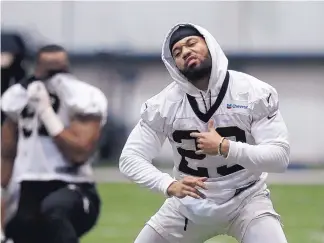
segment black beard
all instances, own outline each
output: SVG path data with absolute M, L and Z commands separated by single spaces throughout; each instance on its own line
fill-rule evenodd
M 202 79 L 210 76 L 212 68 L 212 60 L 209 54 L 208 57 L 203 61 L 202 61 L 200 65 L 192 67 L 185 67 L 184 70 L 180 70 L 181 73 L 192 83 L 194 83 Z

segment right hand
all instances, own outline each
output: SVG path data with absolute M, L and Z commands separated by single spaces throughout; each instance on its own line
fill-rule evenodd
M 27 92 L 27 94 L 29 99 L 28 103 L 36 110 L 38 110 L 41 114 L 46 108 L 51 107 L 51 103 L 50 96 L 47 90 L 46 89 L 44 82 L 40 81 L 35 81 L 28 85 Z
M 169 187 L 168 186 L 167 192 L 169 196 L 174 196 L 179 198 L 183 198 L 187 196 L 189 196 L 198 199 L 202 198 L 206 198 L 204 194 L 199 191 L 196 187 L 199 187 L 203 189 L 207 190 L 206 186 L 204 182 L 209 178 L 205 177 L 200 177 L 186 176 L 181 180 L 173 182 Z

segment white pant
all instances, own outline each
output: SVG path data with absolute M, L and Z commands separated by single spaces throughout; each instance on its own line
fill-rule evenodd
M 271 201 L 268 196 L 268 192 L 262 192 L 252 198 L 248 204 L 241 208 L 237 216 L 233 219 L 226 223 L 223 222 L 217 225 L 199 225 L 187 220 L 177 209 L 176 204 L 173 198 L 168 198 L 160 209 L 148 222 L 135 241 L 135 243 L 202 243 L 215 236 L 223 234 L 235 237 L 238 242 L 247 243 L 274 243 L 287 243 L 280 221 L 279 216 L 273 208 Z

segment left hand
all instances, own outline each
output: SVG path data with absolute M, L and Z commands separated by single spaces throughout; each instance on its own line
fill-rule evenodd
M 43 82 L 41 81 L 36 81 L 29 84 L 27 90 L 28 99 L 28 104 L 40 113 L 42 113 L 46 108 L 51 107 L 51 102 L 50 97 Z
M 214 121 L 209 119 L 208 124 L 208 132 L 201 132 L 199 133 L 195 132 L 190 134 L 191 137 L 197 138 L 197 141 L 198 145 L 196 146 L 200 149 L 196 152 L 196 154 L 200 154 L 217 155 L 218 153 L 218 147 L 220 143 L 222 138 L 216 131 L 214 125 Z

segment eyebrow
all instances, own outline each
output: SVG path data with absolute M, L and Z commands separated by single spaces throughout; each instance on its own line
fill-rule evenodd
M 190 41 L 195 40 L 195 39 L 196 38 L 192 37 L 188 39 L 187 39 L 185 43 L 186 44 L 188 44 Z M 177 47 L 172 50 L 172 55 L 173 55 L 175 51 L 180 49 L 181 48 L 183 47 Z

